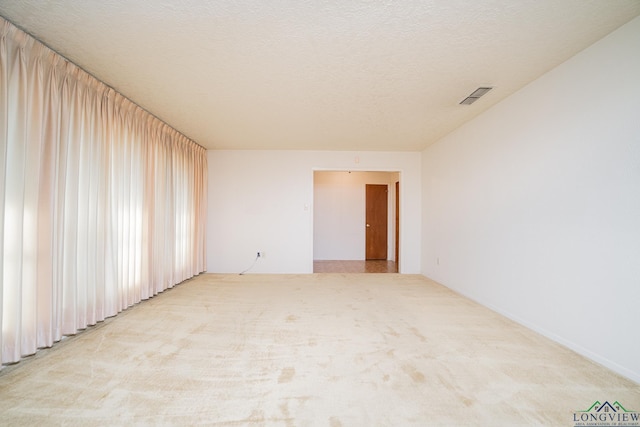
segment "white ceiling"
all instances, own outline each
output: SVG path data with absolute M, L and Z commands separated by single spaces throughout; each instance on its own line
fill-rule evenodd
M 640 1 L 632 0 L 167 0 L 0 0 L 0 14 L 202 145 L 214 149 L 414 150 L 422 149 L 623 24 L 640 15 Z M 470 107 L 458 103 L 479 86 L 487 85 L 496 88 Z

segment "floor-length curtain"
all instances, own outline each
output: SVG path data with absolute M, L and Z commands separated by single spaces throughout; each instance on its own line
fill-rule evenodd
M 206 153 L 204 149 L 0 17 L 0 363 L 10 363 L 92 325 L 205 270 Z

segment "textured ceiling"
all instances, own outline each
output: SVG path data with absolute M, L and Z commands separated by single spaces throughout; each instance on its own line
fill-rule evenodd
M 0 0 L 0 14 L 202 145 L 212 149 L 304 149 L 327 150 L 421 150 L 513 92 L 640 14 L 640 0 L 333 0 L 56 0 Z M 457 104 L 480 85 L 496 87 L 471 107 Z

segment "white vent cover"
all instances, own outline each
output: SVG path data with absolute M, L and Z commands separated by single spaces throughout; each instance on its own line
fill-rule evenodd
M 462 105 L 470 105 L 485 94 L 493 88 L 491 87 L 481 87 L 477 89 L 462 101 L 459 103 Z

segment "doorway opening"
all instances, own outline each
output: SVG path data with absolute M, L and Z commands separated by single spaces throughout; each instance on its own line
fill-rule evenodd
M 399 257 L 399 189 L 400 173 L 383 171 L 314 171 L 313 258 L 314 272 L 365 273 L 399 273 L 398 263 Z

